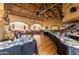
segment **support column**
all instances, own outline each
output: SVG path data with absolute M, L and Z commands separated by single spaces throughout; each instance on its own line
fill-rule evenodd
M 4 4 L 2 3 L 0 3 L 0 40 L 4 39 L 3 38 L 4 28 L 4 23 L 2 18 L 4 14 Z

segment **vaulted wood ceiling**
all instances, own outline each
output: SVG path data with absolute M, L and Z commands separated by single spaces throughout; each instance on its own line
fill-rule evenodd
M 5 4 L 5 10 L 8 11 L 9 14 L 11 14 L 23 17 L 37 20 L 42 20 L 46 19 L 46 20 L 50 19 L 54 19 L 61 20 L 62 18 L 62 4 L 58 4 L 54 3 L 56 4 L 50 3 L 51 4 L 47 3 L 42 3 L 44 4 L 40 3 L 34 3 L 36 4 L 30 3 L 13 3 L 9 4 Z

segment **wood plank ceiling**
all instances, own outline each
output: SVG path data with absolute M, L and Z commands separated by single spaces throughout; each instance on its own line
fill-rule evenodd
M 8 11 L 9 14 L 11 14 L 23 17 L 37 20 L 44 20 L 48 19 L 46 20 L 51 19 L 56 19 L 61 20 L 62 18 L 62 4 L 58 4 L 54 3 L 56 4 L 50 3 L 52 4 L 46 3 L 41 4 L 43 3 L 37 3 L 39 4 L 35 3 L 36 4 L 31 3 L 13 3 L 9 4 L 5 4 L 5 10 Z

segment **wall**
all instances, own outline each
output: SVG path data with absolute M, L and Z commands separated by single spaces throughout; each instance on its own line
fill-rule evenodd
M 66 3 L 68 4 L 63 4 L 63 8 L 62 8 L 64 16 L 63 21 L 65 23 L 77 21 L 79 21 L 79 4 L 75 3 L 68 3 L 70 4 Z M 77 11 L 72 13 L 70 11 L 71 6 L 72 7 L 76 7 Z
M 29 29 L 29 25 L 22 22 L 12 22 L 11 24 L 10 22 L 11 29 L 14 30 L 18 30 L 22 31 L 27 30 Z M 24 25 L 26 28 L 27 29 L 24 29 Z M 13 27 L 13 25 L 14 25 L 14 26 Z
M 53 25 L 63 26 L 63 24 L 61 20 L 56 20 L 54 19 L 41 21 L 40 20 L 36 20 L 25 18 L 17 16 L 11 15 L 9 15 L 10 20 L 11 18 L 10 22 L 17 22 L 17 21 L 26 23 L 30 25 L 31 26 L 33 24 L 39 24 L 45 27 L 45 26 L 49 26 L 49 28 Z

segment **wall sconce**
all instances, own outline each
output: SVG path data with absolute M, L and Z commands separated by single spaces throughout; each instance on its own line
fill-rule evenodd
M 0 20 L 1 20 L 1 19 L 0 18 Z
M 0 17 L 0 20 L 2 20 L 2 17 Z

